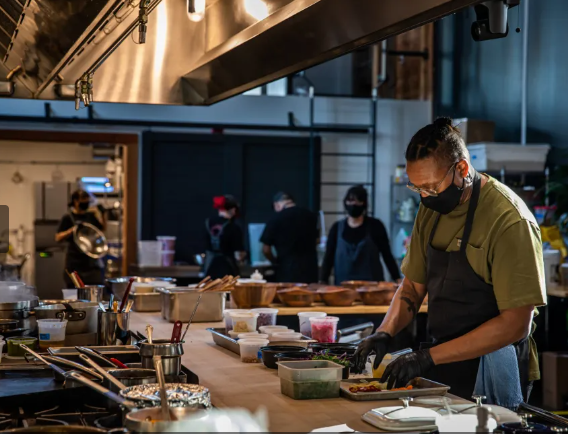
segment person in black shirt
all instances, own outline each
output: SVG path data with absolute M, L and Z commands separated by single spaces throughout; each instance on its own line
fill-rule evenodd
M 280 282 L 303 283 L 313 283 L 318 281 L 318 268 L 316 247 L 318 236 L 317 215 L 309 210 L 296 206 L 291 195 L 281 192 L 276 195 L 273 201 L 274 208 L 277 213 L 267 224 L 260 240 L 263 245 L 263 252 L 266 258 L 276 265 L 276 280 Z M 276 251 L 276 258 L 272 252 L 272 246 Z
M 90 196 L 85 190 L 77 190 L 71 195 L 70 212 L 62 217 L 55 238 L 56 242 L 61 242 L 65 241 L 68 243 L 65 262 L 65 268 L 70 272 L 77 271 L 85 285 L 93 285 L 102 284 L 104 279 L 102 267 L 97 259 L 91 258 L 81 251 L 75 242 L 73 232 L 75 227 L 83 223 L 88 223 L 99 229 L 103 230 L 103 224 L 92 212 L 88 212 L 90 201 Z M 64 270 L 63 272 L 67 288 L 73 288 L 74 284 Z
M 239 269 L 237 261 L 242 261 L 245 257 L 243 233 L 241 229 L 235 221 L 239 213 L 239 205 L 234 197 L 229 195 L 214 197 L 213 202 L 214 208 L 218 210 L 218 216 L 206 220 L 205 245 L 206 243 L 206 255 L 204 263 L 204 272 L 213 279 L 222 278 L 227 275 L 237 276 L 239 273 Z
M 386 229 L 381 221 L 367 216 L 368 196 L 366 189 L 359 185 L 350 188 L 344 199 L 344 205 L 349 217 L 336 223 L 330 228 L 321 274 L 321 282 L 328 282 L 333 267 L 335 284 L 339 285 L 344 281 L 354 280 L 375 281 L 384 281 L 384 276 L 381 261 L 381 256 L 393 280 L 401 278 L 399 268 L 392 254 Z

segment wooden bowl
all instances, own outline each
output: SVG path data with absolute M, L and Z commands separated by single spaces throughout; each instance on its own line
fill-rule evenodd
M 362 287 L 374 287 L 379 285 L 379 282 L 373 281 L 372 281 L 350 280 L 352 281 L 345 281 L 340 283 L 342 287 L 355 290 Z
M 329 306 L 351 306 L 359 294 L 353 290 L 340 287 L 326 287 L 318 290 L 318 292 L 321 296 L 325 304 Z
M 367 305 L 381 306 L 382 305 L 390 305 L 395 294 L 396 290 L 385 289 L 381 289 L 377 287 L 370 288 L 361 288 L 357 289 L 357 290 L 364 304 Z
M 238 308 L 245 308 L 243 309 L 262 307 L 268 307 L 273 302 L 278 288 L 274 284 L 254 283 L 238 283 L 231 292 L 231 296 Z
M 314 301 L 315 297 L 315 293 L 306 289 L 300 288 L 289 288 L 278 291 L 278 295 L 282 303 L 287 306 L 294 307 L 308 307 L 312 305 Z
M 294 287 L 299 288 L 307 288 L 308 286 L 307 284 L 303 283 L 273 283 L 273 285 L 275 285 L 277 289 L 277 293 L 275 297 L 273 302 L 276 303 L 282 303 L 282 300 L 280 300 L 278 293 L 280 290 Z

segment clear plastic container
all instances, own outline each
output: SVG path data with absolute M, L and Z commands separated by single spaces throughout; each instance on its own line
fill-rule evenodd
M 257 308 L 250 311 L 254 312 L 259 313 L 259 317 L 257 321 L 257 328 L 268 326 L 272 326 L 276 325 L 278 309 L 266 308 Z
M 64 300 L 77 300 L 78 294 L 78 290 L 76 289 L 62 289 L 62 295 Z
M 343 366 L 337 364 L 330 361 L 314 361 L 300 361 L 278 362 L 278 374 L 281 379 L 295 382 L 322 381 L 342 381 L 342 376 Z
M 138 262 L 139 266 L 161 266 L 162 256 L 161 254 L 162 250 L 162 241 L 138 241 Z
M 262 360 L 262 355 L 260 349 L 265 346 L 268 345 L 269 341 L 265 339 L 240 339 L 238 342 L 240 349 L 241 362 L 246 363 L 260 363 Z
M 175 251 L 171 250 L 166 250 L 168 251 L 162 251 L 161 254 L 161 258 L 162 266 L 167 267 L 173 266 L 174 264 Z
M 4 342 L 5 344 L 4 340 L 0 340 L 0 363 L 2 359 L 3 352 Z
M 281 386 L 281 393 L 284 395 L 296 400 L 315 399 L 319 399 L 336 398 L 340 396 L 340 387 L 341 381 L 310 381 L 294 382 L 280 378 Z
M 302 335 L 303 334 L 290 331 L 291 332 L 280 332 L 274 333 L 269 335 L 269 338 L 270 342 L 279 342 L 294 341 L 302 339 Z
M 275 326 L 263 326 L 259 327 L 260 334 L 261 333 L 269 334 L 277 332 L 281 332 L 289 330 L 288 327 L 284 326 L 279 326 L 273 325 Z
M 174 236 L 157 236 L 156 239 L 162 243 L 161 251 L 175 251 L 175 247 L 176 237 Z
M 312 339 L 316 340 L 321 343 L 335 343 L 337 334 L 337 326 L 339 319 L 338 317 L 331 317 L 315 318 L 311 317 L 313 318 L 309 318 L 311 325 Z
M 400 356 L 408 353 L 412 352 L 412 348 L 408 348 L 403 350 L 398 351 L 391 354 L 391 353 L 386 354 L 376 370 L 372 368 L 375 359 L 374 355 L 370 357 L 371 366 L 373 378 L 381 378 L 387 366 L 393 361 Z
M 300 312 L 298 314 L 300 326 L 300 333 L 305 336 L 311 337 L 311 327 L 310 318 L 322 318 L 328 315 L 324 312 Z
M 50 347 L 63 347 L 65 343 L 67 320 L 51 319 L 41 319 L 37 321 L 38 326 L 39 344 L 40 350 L 46 350 Z
M 256 331 L 256 325 L 259 314 L 252 312 L 234 312 L 233 310 L 230 314 L 233 324 L 232 329 L 236 332 L 244 333 L 248 332 L 252 332 Z
M 265 340 L 269 339 L 267 334 L 261 334 L 257 332 L 252 332 L 250 333 L 244 333 L 238 334 L 237 338 L 240 339 L 261 339 Z
M 37 338 L 33 337 L 11 337 L 6 340 L 8 348 L 8 356 L 13 357 L 19 358 L 23 358 L 27 352 L 27 351 L 21 348 L 19 344 L 23 344 L 27 346 L 32 349 L 36 349 L 37 343 Z
M 242 309 L 227 309 L 223 311 L 223 313 L 225 324 L 225 328 L 227 332 L 233 330 L 233 322 L 231 316 L 231 312 L 251 312 L 250 310 Z

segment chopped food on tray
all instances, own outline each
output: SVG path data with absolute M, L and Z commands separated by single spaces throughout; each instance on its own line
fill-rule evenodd
M 363 383 L 350 385 L 348 390 L 352 393 L 367 393 L 372 392 L 393 391 L 397 391 L 412 390 L 413 386 L 411 385 L 404 387 L 399 388 L 387 389 L 385 383 L 380 383 L 377 381 L 372 381 L 374 382 Z

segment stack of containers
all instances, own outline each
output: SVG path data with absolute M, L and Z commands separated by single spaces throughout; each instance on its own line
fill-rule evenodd
M 175 248 L 176 237 L 174 236 L 157 236 L 157 240 L 161 243 L 161 265 L 165 267 L 174 266 Z

